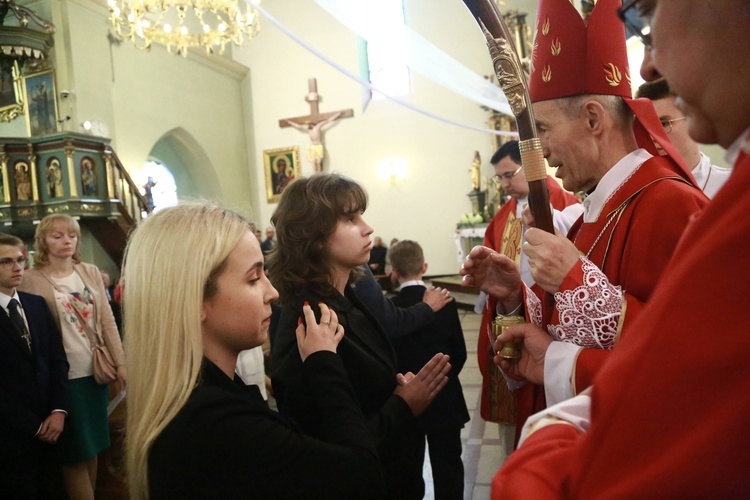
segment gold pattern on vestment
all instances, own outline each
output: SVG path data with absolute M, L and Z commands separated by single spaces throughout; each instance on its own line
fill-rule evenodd
M 552 76 L 551 73 L 551 69 L 549 65 L 546 65 L 542 73 L 542 81 L 547 82 L 551 81 Z
M 515 217 L 515 214 L 509 213 L 504 229 L 500 251 L 500 253 L 508 257 L 518 264 L 520 265 L 521 244 L 522 230 L 522 224 L 521 220 Z
M 561 44 L 558 37 L 551 44 L 551 52 L 553 56 L 556 56 L 560 54 L 561 50 Z
M 609 85 L 615 87 L 621 83 L 622 79 L 622 75 L 620 70 L 615 64 L 611 63 L 607 63 L 604 67 L 605 78 Z

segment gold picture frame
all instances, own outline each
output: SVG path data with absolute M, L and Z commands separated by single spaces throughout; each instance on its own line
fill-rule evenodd
M 300 176 L 299 146 L 263 150 L 264 166 L 267 195 L 267 199 L 269 203 L 273 203 L 278 202 L 281 194 L 286 186 L 291 182 Z
M 9 58 L 3 58 L 0 64 L 0 121 L 5 122 L 10 122 L 20 115 L 24 113 L 24 101 L 18 62 Z
M 54 70 L 48 70 L 23 77 L 24 102 L 27 119 L 27 131 L 31 137 L 47 135 L 57 132 L 58 120 L 58 114 Z
M 517 127 L 515 117 L 496 112 L 495 111 L 489 119 L 489 127 L 493 130 L 511 132 L 517 131 Z M 504 136 L 493 134 L 492 137 L 492 142 L 494 150 L 495 151 L 506 142 L 512 138 L 509 136 Z

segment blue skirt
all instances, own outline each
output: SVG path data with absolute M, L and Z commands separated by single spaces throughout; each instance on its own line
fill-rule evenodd
M 68 380 L 68 389 L 69 397 L 68 414 L 65 420 L 64 431 L 61 436 L 64 464 L 73 464 L 88 461 L 110 446 L 110 437 L 107 410 L 109 399 L 109 386 L 96 384 L 93 376 L 85 377 Z

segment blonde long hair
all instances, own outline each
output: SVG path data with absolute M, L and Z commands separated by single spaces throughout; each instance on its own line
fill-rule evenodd
M 253 225 L 237 214 L 206 203 L 185 203 L 156 213 L 140 224 L 130 239 L 126 250 L 124 303 L 125 349 L 127 353 L 128 389 L 126 436 L 126 467 L 131 499 L 148 499 L 148 458 L 153 442 L 184 405 L 198 381 L 203 357 L 201 326 L 202 301 L 216 292 L 216 279 L 226 264 L 227 256 Z

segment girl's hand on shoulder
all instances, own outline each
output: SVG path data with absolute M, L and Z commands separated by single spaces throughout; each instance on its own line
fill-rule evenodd
M 336 313 L 323 303 L 318 303 L 321 313 L 321 318 L 320 323 L 317 323 L 311 306 L 306 301 L 303 307 L 304 322 L 301 316 L 296 332 L 298 347 L 303 363 L 309 355 L 318 351 L 330 351 L 335 353 L 338 345 L 344 335 L 344 327 L 338 323 L 338 319 Z

